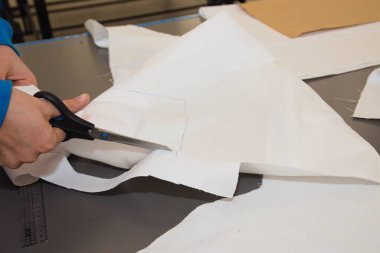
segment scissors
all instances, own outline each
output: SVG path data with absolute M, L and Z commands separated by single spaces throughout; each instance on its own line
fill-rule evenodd
M 50 124 L 54 127 L 62 129 L 66 134 L 65 141 L 75 138 L 81 139 L 92 140 L 98 139 L 99 140 L 106 141 L 115 142 L 138 147 L 154 150 L 155 149 L 159 149 L 171 151 L 171 149 L 166 146 L 159 144 L 116 134 L 102 129 L 96 128 L 94 124 L 83 119 L 77 116 L 67 108 L 63 101 L 53 94 L 49 92 L 45 91 L 40 91 L 36 93 L 35 92 L 34 97 L 44 99 L 46 100 L 56 107 L 61 114 L 60 116 L 50 119 Z

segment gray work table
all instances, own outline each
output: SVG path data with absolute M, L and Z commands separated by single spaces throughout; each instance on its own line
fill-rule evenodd
M 92 252 L 135 252 L 146 247 L 157 238 L 177 224 L 199 205 L 219 199 L 215 196 L 183 186 L 176 185 L 153 178 L 136 178 L 123 183 L 114 189 L 103 193 L 91 194 L 70 190 L 44 182 L 42 182 L 45 206 L 48 242 L 32 246 L 21 248 L 19 238 L 19 205 L 18 188 L 13 185 L 2 170 L 0 173 L 0 252 Z M 112 85 L 108 63 L 108 50 L 97 48 L 87 34 L 60 39 L 56 39 L 35 43 L 18 45 L 24 60 L 38 78 L 40 89 L 48 90 L 64 98 L 72 97 L 82 92 L 88 92 L 93 98 Z M 347 107 L 346 103 L 340 101 L 335 98 L 354 99 L 360 97 L 357 91 L 362 89 L 369 74 L 375 67 L 343 74 L 310 80 L 306 81 L 320 96 L 340 114 L 349 125 L 369 142 L 380 152 L 380 122 L 375 120 L 351 119 L 352 112 Z M 77 157 L 71 155 L 69 159 L 77 171 L 106 178 L 119 175 L 122 171 L 107 165 Z M 197 15 L 149 24 L 149 28 L 160 31 L 175 34 L 183 34 L 201 22 Z M 236 195 L 258 188 L 261 183 L 261 176 L 240 174 Z

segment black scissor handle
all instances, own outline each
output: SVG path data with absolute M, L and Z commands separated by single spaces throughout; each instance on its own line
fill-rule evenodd
M 60 128 L 66 133 L 66 137 L 64 141 L 74 138 L 93 140 L 94 138 L 90 136 L 89 131 L 95 127 L 92 123 L 85 120 L 77 116 L 67 108 L 67 107 L 62 101 L 62 100 L 55 95 L 49 92 L 45 91 L 40 91 L 36 93 L 35 92 L 34 97 L 41 98 L 46 100 L 56 107 L 61 114 L 60 116 L 50 119 L 50 124 L 54 127 Z

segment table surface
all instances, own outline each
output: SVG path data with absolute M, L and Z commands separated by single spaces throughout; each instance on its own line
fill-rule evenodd
M 18 188 L 12 185 L 4 172 L 0 169 L 0 242 L 1 252 L 85 252 L 135 252 L 146 247 L 158 237 L 176 225 L 199 205 L 217 200 L 219 197 L 186 187 L 177 185 L 150 177 L 132 179 L 109 191 L 95 194 L 84 193 L 66 189 L 46 182 L 42 182 L 44 196 L 48 242 L 23 248 L 21 247 L 20 233 Z M 87 34 L 69 37 L 19 45 L 23 59 L 37 76 L 40 89 L 48 90 L 64 98 L 72 97 L 82 92 L 87 92 L 94 97 L 113 85 L 108 64 L 108 49 L 97 48 Z M 375 67 L 360 70 L 338 75 L 307 80 L 308 84 L 333 108 L 341 115 L 348 124 L 380 152 L 380 121 L 356 119 L 351 118 L 353 106 L 349 106 L 338 99 L 357 99 L 369 74 Z M 180 36 L 203 21 L 195 15 L 146 24 L 151 29 Z M 121 170 L 110 166 L 71 155 L 69 159 L 75 169 L 80 172 L 106 178 L 121 174 Z M 236 195 L 256 189 L 261 185 L 261 175 L 240 174 Z

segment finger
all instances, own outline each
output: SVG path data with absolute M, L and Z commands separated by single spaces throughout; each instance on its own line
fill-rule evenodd
M 22 163 L 18 161 L 13 161 L 7 164 L 5 164 L 6 167 L 10 169 L 19 169 L 17 168 L 21 167 Z
M 36 140 L 36 144 L 34 147 L 37 153 L 40 154 L 47 153 L 53 150 L 60 142 L 64 141 L 66 137 L 66 133 L 61 129 L 59 128 L 53 127 L 49 125 L 47 129 L 43 132 L 45 132 L 44 137 L 41 137 L 37 142 Z
M 63 101 L 70 111 L 74 112 L 74 113 L 80 110 L 86 106 L 89 102 L 90 99 L 88 94 L 83 94 L 79 96 L 71 99 L 67 99 Z M 49 119 L 55 117 L 62 115 L 61 114 L 57 108 L 52 104 L 46 100 L 42 99 L 39 99 L 41 102 L 42 109 L 47 119 Z
M 6 167 L 10 169 L 16 169 L 20 167 L 21 166 L 21 162 L 17 159 L 14 156 L 14 154 L 7 152 L 2 152 L 2 159 L 0 160 L 0 164 L 2 167 Z
M 16 86 L 20 86 L 33 85 L 37 86 L 37 80 L 34 75 L 30 75 L 32 76 L 29 76 L 23 79 L 15 80 L 13 81 L 13 85 Z
M 58 128 L 53 128 L 53 130 L 56 136 L 56 144 L 58 144 L 63 141 L 66 137 L 66 135 L 65 133 L 62 129 Z
M 35 98 L 38 99 L 40 101 L 40 105 L 43 113 L 44 114 L 46 119 L 49 120 L 54 117 L 60 116 L 61 114 L 59 110 L 51 103 L 48 101 L 44 99 Z
M 90 99 L 89 95 L 87 94 L 83 94 L 79 96 L 74 98 L 65 100 L 63 101 L 70 111 L 75 112 L 73 113 L 77 112 L 82 109 L 89 103 Z
M 23 71 L 13 76 L 9 76 L 10 80 L 12 80 L 14 86 L 34 85 L 37 85 L 37 80 L 34 74 L 25 66 L 23 69 Z
M 12 80 L 15 86 L 30 85 L 32 84 L 35 85 L 37 84 L 37 80 L 35 76 L 31 70 L 20 60 L 18 60 L 18 64 L 15 64 L 12 69 L 8 74 L 7 72 L 7 79 Z

